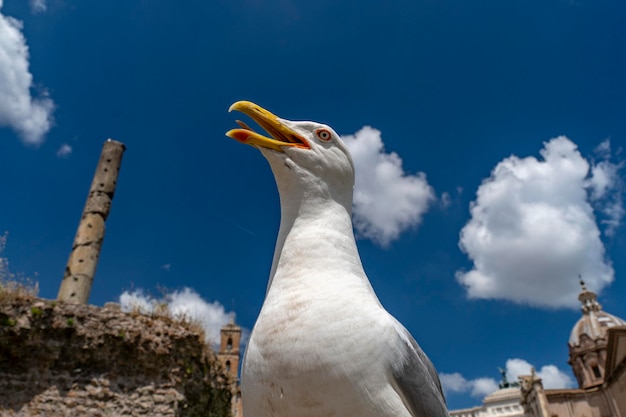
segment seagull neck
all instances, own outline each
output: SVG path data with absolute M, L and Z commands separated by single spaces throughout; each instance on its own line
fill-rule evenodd
M 288 192 L 281 190 L 279 185 L 281 208 L 281 221 L 268 288 L 272 285 L 275 276 L 280 275 L 280 279 L 287 279 L 291 276 L 312 271 L 318 272 L 325 269 L 331 269 L 335 272 L 350 273 L 357 275 L 364 275 L 353 232 L 351 217 L 351 195 L 341 201 L 305 188 L 293 189 Z

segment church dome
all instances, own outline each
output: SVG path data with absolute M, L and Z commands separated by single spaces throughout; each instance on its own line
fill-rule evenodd
M 626 321 L 620 318 L 605 312 L 597 300 L 597 296 L 594 292 L 587 290 L 581 279 L 582 291 L 578 297 L 582 305 L 582 316 L 574 326 L 570 334 L 569 343 L 571 347 L 576 346 L 580 346 L 581 342 L 581 337 L 584 333 L 592 340 L 596 340 L 600 338 L 605 338 L 607 334 L 607 330 L 612 327 L 621 326 L 626 326 Z

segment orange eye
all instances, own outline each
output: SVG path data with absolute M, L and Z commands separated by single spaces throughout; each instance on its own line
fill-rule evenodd
M 318 129 L 315 133 L 318 138 L 323 141 L 330 141 L 332 137 L 332 135 L 330 131 L 326 129 Z

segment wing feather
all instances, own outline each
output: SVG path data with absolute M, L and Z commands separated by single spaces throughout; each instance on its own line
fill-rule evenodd
M 395 326 L 398 333 L 398 346 L 400 350 L 398 360 L 392 368 L 392 384 L 413 417 L 449 417 L 444 396 L 438 375 L 432 363 L 419 346 L 415 340 L 410 334 L 397 320 Z

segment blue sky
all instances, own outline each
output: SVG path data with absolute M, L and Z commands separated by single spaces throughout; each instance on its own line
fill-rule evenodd
M 532 363 L 553 384 L 568 385 L 567 344 L 570 329 L 579 317 L 577 273 L 581 273 L 608 312 L 625 318 L 626 231 L 623 226 L 623 148 L 626 144 L 626 3 L 616 0 L 468 1 L 223 1 L 203 2 L 143 1 L 5 0 L 0 5 L 0 230 L 9 232 L 5 253 L 11 271 L 38 278 L 41 297 L 55 298 L 103 141 L 112 137 L 127 146 L 90 303 L 100 305 L 141 288 L 159 298 L 159 286 L 171 294 L 202 296 L 215 320 L 234 310 L 241 325 L 250 330 L 262 303 L 279 221 L 278 196 L 269 166 L 259 152 L 223 136 L 238 116 L 226 112 L 234 100 L 252 100 L 286 119 L 327 122 L 349 142 L 358 168 L 354 218 L 364 265 L 382 303 L 410 330 L 444 376 L 450 408 L 476 405 L 499 377 L 497 366 L 507 366 L 512 377 Z

